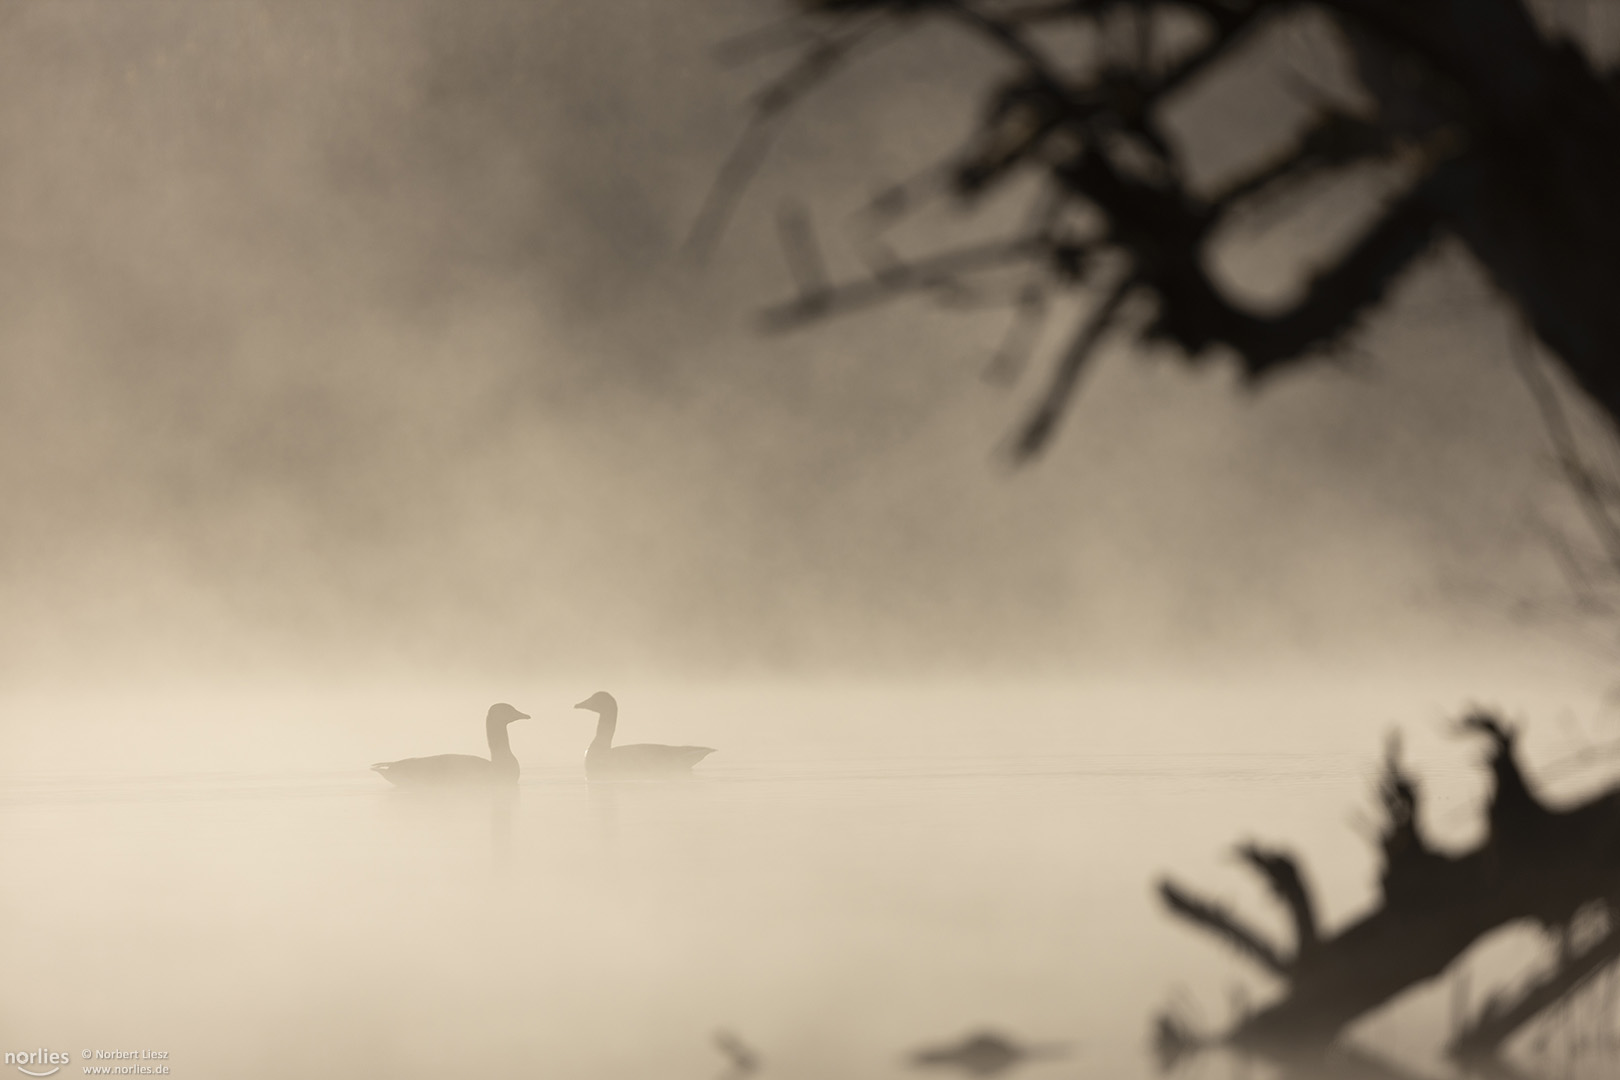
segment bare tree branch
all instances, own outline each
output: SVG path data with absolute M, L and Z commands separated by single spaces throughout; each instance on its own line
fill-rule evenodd
M 1246 925 L 1220 903 L 1201 898 L 1167 879 L 1158 885 L 1161 898 L 1173 913 L 1208 930 L 1273 974 L 1286 976 L 1291 968 L 1291 962 L 1285 958 L 1280 948 L 1267 940 L 1261 933 Z
M 1090 206 L 1106 221 L 1100 253 L 1122 254 L 1158 313 L 1136 333 L 1173 344 L 1191 361 L 1220 346 L 1235 351 L 1251 381 L 1299 365 L 1340 342 L 1386 296 L 1399 275 L 1446 230 L 1463 239 L 1587 394 L 1614 420 L 1620 412 L 1620 249 L 1620 100 L 1577 52 L 1543 36 L 1520 0 L 1477 0 L 1466 8 L 1401 0 L 800 0 L 806 19 L 832 27 L 835 33 L 805 48 L 800 64 L 761 95 L 753 128 L 722 176 L 695 232 L 699 239 L 715 235 L 763 150 L 771 120 L 853 50 L 852 42 L 886 16 L 889 29 L 940 20 L 997 49 L 1014 69 L 987 88 L 982 116 L 954 163 L 955 192 L 964 204 L 1030 169 L 1069 207 Z M 1189 191 L 1178 147 L 1160 131 L 1165 103 L 1222 63 L 1235 63 L 1241 46 L 1273 21 L 1310 8 L 1337 26 L 1373 107 L 1357 117 L 1329 108 L 1298 145 L 1210 200 Z M 1246 201 L 1361 162 L 1400 154 L 1417 165 L 1415 182 L 1347 254 L 1315 276 L 1299 305 L 1278 314 L 1250 312 L 1226 298 L 1205 271 L 1215 227 Z M 1079 20 L 1098 30 L 1131 29 L 1132 45 L 1087 66 L 1038 31 L 1049 22 Z M 1173 60 L 1161 56 L 1153 36 L 1164 12 L 1194 12 L 1210 26 L 1203 40 Z M 900 259 L 870 234 L 866 255 L 882 279 Z M 913 192 L 874 206 L 874 217 L 904 213 Z M 1056 257 L 1047 267 L 1053 287 L 1073 286 Z M 859 307 L 877 296 L 869 284 L 848 297 Z M 793 310 L 806 317 L 822 309 L 801 299 Z
M 771 330 L 785 330 L 817 318 L 872 307 L 906 293 L 941 289 L 953 285 L 964 275 L 1029 262 L 1048 253 L 1052 244 L 1046 237 L 1026 237 L 1018 240 L 996 241 L 957 248 L 929 257 L 896 264 L 876 277 L 831 286 L 766 310 L 763 316 L 765 326 Z
M 1017 380 L 1026 366 L 1045 323 L 1049 304 L 1047 291 L 1036 285 L 1026 285 L 1020 293 L 1012 320 L 1001 342 L 986 368 L 985 379 L 1002 386 Z
M 1319 934 L 1314 902 L 1302 873 L 1293 857 L 1285 852 L 1267 849 L 1253 843 L 1239 845 L 1238 854 L 1262 876 L 1274 894 L 1288 910 L 1293 921 L 1296 935 L 1296 963 L 1303 963 L 1319 944 Z
M 1102 301 L 1090 312 L 1058 362 L 1050 383 L 1037 408 L 1025 424 L 1013 447 L 1014 460 L 1024 461 L 1039 453 L 1047 444 L 1077 385 L 1080 376 L 1098 345 L 1111 327 L 1135 283 L 1133 279 L 1127 278 L 1114 287 Z
M 1620 575 L 1620 522 L 1615 519 L 1613 502 L 1600 484 L 1592 468 L 1586 463 L 1567 413 L 1556 388 L 1543 370 L 1528 341 L 1516 334 L 1512 351 L 1515 367 L 1532 397 L 1545 430 L 1553 446 L 1555 461 L 1571 490 L 1594 535 L 1602 546 L 1610 572 Z
M 754 97 L 752 117 L 713 182 L 688 237 L 686 248 L 700 259 L 707 256 L 723 232 L 732 212 L 762 163 L 781 123 L 792 107 L 817 86 L 828 78 L 862 46 L 872 44 L 891 23 L 887 12 L 880 10 L 841 32 L 819 40 L 785 74 L 765 86 Z
M 821 294 L 829 287 L 824 260 L 817 244 L 808 211 L 798 203 L 785 203 L 779 208 L 778 224 L 781 246 L 801 295 Z
M 1544 976 L 1529 983 L 1511 1000 L 1490 999 L 1477 1017 L 1453 1038 L 1447 1049 L 1448 1056 L 1459 1063 L 1472 1064 L 1495 1057 L 1505 1042 L 1536 1017 L 1567 999 L 1600 973 L 1620 962 L 1620 928 L 1611 928 L 1600 940 L 1572 959 L 1567 959 Z

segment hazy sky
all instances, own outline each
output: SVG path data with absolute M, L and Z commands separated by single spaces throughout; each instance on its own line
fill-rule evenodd
M 699 266 L 679 246 L 768 66 L 729 70 L 713 60 L 715 43 L 770 19 L 770 6 L 745 3 L 378 2 L 11 0 L 0 7 L 0 550 L 0 677 L 24 681 L 45 671 L 91 682 L 154 673 L 537 672 L 1086 672 L 1278 654 L 1322 659 L 1512 642 L 1511 599 L 1558 589 L 1537 522 L 1557 499 L 1532 411 L 1507 359 L 1509 323 L 1460 252 L 1438 252 L 1365 330 L 1348 370 L 1319 369 L 1244 396 L 1221 364 L 1190 370 L 1165 357 L 1106 356 L 1045 461 L 1012 472 L 995 455 L 1039 383 L 998 390 L 979 379 L 1002 321 L 906 306 L 773 338 L 756 332 L 756 311 L 792 288 L 774 247 L 774 205 L 793 196 L 834 224 L 877 186 L 920 168 L 964 130 L 972 51 L 924 38 L 832 87 L 791 124 L 717 251 Z M 1241 157 L 1273 118 L 1248 112 L 1245 127 L 1191 126 L 1209 154 Z M 1311 237 L 1291 234 L 1238 260 L 1264 291 Z

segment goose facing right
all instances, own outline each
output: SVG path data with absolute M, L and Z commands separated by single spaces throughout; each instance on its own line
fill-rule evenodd
M 599 718 L 595 736 L 586 753 L 585 768 L 587 776 L 688 773 L 693 766 L 716 750 L 699 746 L 672 746 L 652 744 L 611 745 L 617 722 L 618 705 L 612 694 L 600 691 L 574 707 L 595 712 Z

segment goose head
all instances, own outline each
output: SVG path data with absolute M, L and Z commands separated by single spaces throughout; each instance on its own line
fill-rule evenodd
M 599 691 L 587 699 L 576 704 L 574 708 L 588 710 L 599 714 L 616 712 L 617 707 L 615 699 L 605 691 Z
M 498 703 L 490 707 L 487 716 L 487 722 L 505 725 L 518 720 L 530 718 L 528 714 L 522 713 L 508 703 Z

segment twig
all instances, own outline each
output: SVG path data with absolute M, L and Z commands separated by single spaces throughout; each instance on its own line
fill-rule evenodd
M 788 202 L 779 207 L 778 218 L 779 235 L 785 259 L 802 295 L 824 292 L 828 286 L 825 264 L 818 246 L 808 212 L 801 204 Z
M 1018 299 L 1013 318 L 1000 345 L 985 369 L 985 380 L 1000 385 L 1007 385 L 1016 380 L 1022 373 L 1044 326 L 1048 309 L 1047 291 L 1036 284 L 1025 285 Z
M 1501 1045 L 1520 1028 L 1545 1010 L 1563 1000 L 1605 969 L 1620 961 L 1620 929 L 1611 929 L 1606 935 L 1579 956 L 1560 965 L 1547 976 L 1528 985 L 1511 1004 L 1497 1005 L 1493 998 L 1473 1023 L 1465 1027 L 1449 1044 L 1447 1051 L 1454 1061 L 1472 1064 L 1495 1056 Z
M 1274 894 L 1290 912 L 1296 929 L 1296 950 L 1298 957 L 1303 958 L 1319 944 L 1319 932 L 1313 899 L 1296 861 L 1288 853 L 1265 849 L 1254 843 L 1239 845 L 1238 854 L 1264 878 Z
M 1023 462 L 1032 458 L 1045 448 L 1078 383 L 1079 378 L 1096 347 L 1111 327 L 1124 301 L 1137 283 L 1134 277 L 1128 276 L 1113 288 L 1109 295 L 1091 312 L 1059 360 L 1047 390 L 1037 408 L 1025 423 L 1013 446 L 1015 461 Z
M 1174 913 L 1209 930 L 1273 974 L 1286 977 L 1291 973 L 1291 965 L 1278 947 L 1266 940 L 1262 934 L 1244 924 L 1221 904 L 1200 898 L 1165 879 L 1160 883 L 1159 890 L 1162 899 Z
M 924 259 L 899 263 L 871 278 L 829 286 L 766 310 L 762 318 L 766 328 L 772 330 L 788 329 L 812 319 L 873 306 L 908 291 L 923 291 L 947 287 L 963 275 L 1032 260 L 1045 252 L 1048 245 L 1044 237 L 1024 237 L 956 248 Z
M 1573 490 L 1584 515 L 1604 550 L 1611 571 L 1620 572 L 1620 527 L 1603 501 L 1603 489 L 1583 459 L 1569 417 L 1555 388 L 1540 367 L 1525 335 L 1516 333 L 1512 352 L 1515 365 L 1534 402 L 1553 447 L 1556 462 Z
M 741 64 L 783 49 L 804 44 L 806 39 L 815 35 L 807 26 L 808 21 L 802 13 L 795 13 L 777 21 L 746 31 L 720 42 L 713 50 L 715 61 L 723 65 Z
M 891 22 L 885 12 L 880 11 L 839 36 L 821 40 L 782 76 L 765 86 L 755 96 L 750 120 L 717 174 L 695 220 L 686 244 L 687 250 L 701 261 L 712 251 L 748 185 L 759 170 L 776 131 L 788 112 L 812 89 L 827 78 L 862 45 L 879 39 L 878 32 Z

